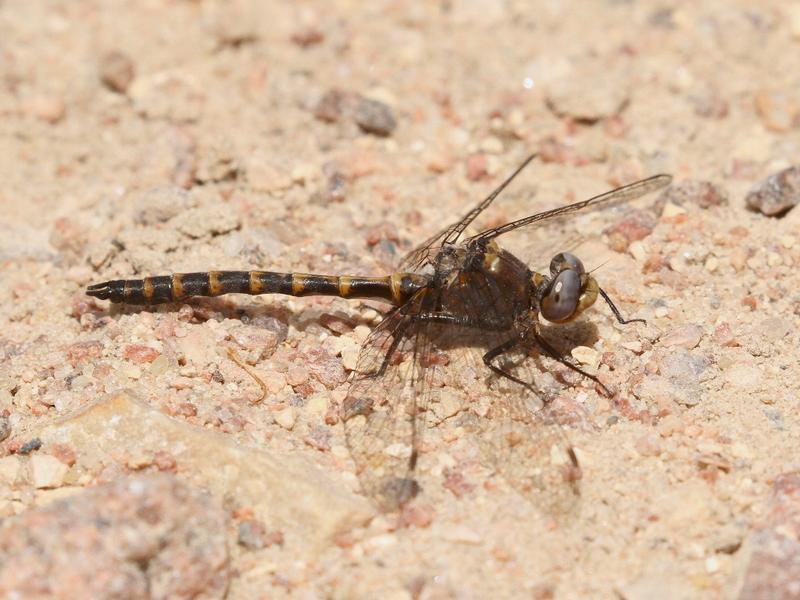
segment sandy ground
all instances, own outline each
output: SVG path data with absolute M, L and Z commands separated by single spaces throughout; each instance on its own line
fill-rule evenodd
M 800 208 L 777 217 L 746 209 L 749 189 L 797 162 L 800 155 L 800 5 L 796 2 L 440 2 L 82 1 L 0 0 L 0 406 L 4 456 L 0 459 L 1 589 L 31 597 L 110 594 L 112 580 L 125 597 L 546 598 L 755 598 L 800 597 L 800 401 L 798 360 Z M 582 238 L 577 250 L 626 314 L 648 319 L 647 325 L 618 326 L 604 305 L 586 313 L 593 333 L 576 355 L 620 392 L 607 399 L 585 381 L 570 379 L 559 395 L 565 430 L 584 468 L 579 511 L 564 521 L 545 516 L 484 466 L 466 437 L 448 434 L 448 420 L 427 433 L 419 472 L 424 491 L 398 520 L 374 512 L 360 496 L 337 414 L 359 344 L 379 317 L 374 304 L 346 300 L 232 297 L 148 310 L 110 308 L 83 295 L 86 284 L 107 279 L 221 268 L 378 275 L 390 272 L 405 252 L 466 210 L 534 150 L 539 157 L 481 221 L 484 227 L 588 196 L 657 172 L 675 175 L 672 190 L 637 202 L 631 213 L 581 216 L 561 237 L 541 231 L 510 237 L 507 243 L 534 266 L 545 264 L 560 239 Z M 225 352 L 233 347 L 267 384 L 267 398 L 257 405 L 258 386 Z M 120 541 L 138 530 L 142 544 Z M 234 487 L 228 469 L 243 473 Z

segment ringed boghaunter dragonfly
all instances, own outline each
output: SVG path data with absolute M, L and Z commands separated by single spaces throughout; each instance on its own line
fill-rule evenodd
M 338 276 L 260 271 L 213 271 L 108 281 L 88 286 L 87 295 L 120 303 L 151 305 L 181 301 L 192 296 L 217 296 L 230 293 L 252 294 L 320 295 L 383 300 L 392 307 L 363 343 L 341 412 L 347 440 L 363 491 L 385 511 L 396 510 L 420 491 L 414 473 L 425 427 L 450 418 L 477 436 L 478 445 L 508 482 L 548 513 L 569 512 L 577 503 L 581 473 L 577 457 L 534 379 L 544 371 L 531 363 L 546 357 L 589 379 L 611 395 L 599 379 L 560 354 L 542 334 L 539 316 L 556 325 L 573 321 L 601 296 L 619 323 L 624 324 L 642 319 L 626 320 L 603 289 L 575 255 L 563 251 L 553 255 L 548 272 L 539 273 L 497 244 L 499 236 L 524 227 L 539 226 L 580 211 L 628 201 L 669 185 L 671 176 L 659 174 L 576 203 L 541 212 L 467 237 L 465 231 L 534 157 L 530 156 L 487 197 L 460 219 L 411 252 L 393 274 L 382 277 Z

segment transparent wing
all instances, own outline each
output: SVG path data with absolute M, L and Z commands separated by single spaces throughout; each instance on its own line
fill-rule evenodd
M 523 385 L 494 372 L 483 361 L 486 352 L 521 337 L 517 325 L 508 322 L 508 315 L 513 314 L 513 297 L 499 287 L 496 281 L 480 272 L 469 272 L 453 278 L 453 283 L 442 292 L 438 301 L 442 310 L 462 316 L 462 325 L 440 326 L 432 337 L 434 347 L 447 358 L 439 367 L 438 384 L 459 400 L 446 397 L 432 398 L 429 406 L 432 416 L 452 414 L 457 409 L 460 414 L 454 419 L 470 431 L 489 464 L 513 486 L 544 512 L 560 518 L 573 513 L 578 506 L 580 470 L 575 454 L 560 424 L 559 416 L 546 401 L 563 388 L 563 384 L 546 369 L 551 366 L 522 342 L 493 362 L 515 378 L 524 381 Z M 437 401 L 450 405 L 438 407 Z
M 565 417 L 555 411 L 550 401 L 555 396 L 554 381 L 547 373 L 535 367 L 534 357 L 526 355 L 522 348 L 505 357 L 504 368 L 522 380 L 529 382 L 529 386 L 523 386 L 497 375 L 488 382 L 490 403 L 485 414 L 471 417 L 470 424 L 483 454 L 494 469 L 513 487 L 543 512 L 558 518 L 572 517 L 579 509 L 581 469 L 574 451 L 560 423 Z
M 414 473 L 425 411 L 430 400 L 430 380 L 435 374 L 435 365 L 427 365 L 426 360 L 431 351 L 430 337 L 427 330 L 429 325 L 416 318 L 425 305 L 429 290 L 422 290 L 405 305 L 392 312 L 372 333 L 362 347 L 349 391 L 341 409 L 347 442 L 364 493 L 371 497 L 384 512 L 396 510 L 416 495 L 419 487 L 414 478 Z
M 484 352 L 521 336 L 518 327 L 534 326 L 530 323 L 518 325 L 504 332 L 488 330 L 452 331 L 461 341 L 461 350 L 453 350 L 452 371 L 449 386 L 461 386 L 463 396 L 469 399 L 465 404 L 464 423 L 472 432 L 488 463 L 510 484 L 542 511 L 555 517 L 564 518 L 574 514 L 579 505 L 581 470 L 574 451 L 561 425 L 562 418 L 549 402 L 564 386 L 548 370 L 551 361 L 543 361 L 529 345 L 522 343 L 506 352 L 493 362 L 512 377 L 524 381 L 524 385 L 491 371 L 483 362 Z M 495 289 L 492 279 L 473 275 L 463 289 L 455 290 L 466 314 L 498 315 L 507 308 L 502 290 Z M 476 380 L 469 379 L 472 372 Z
M 455 244 L 466 229 L 480 213 L 484 211 L 528 164 L 535 158 L 536 154 L 532 154 L 523 161 L 521 165 L 484 199 L 459 220 L 441 231 L 410 252 L 402 261 L 400 267 L 400 271 L 417 271 L 428 264 L 433 264 L 433 260 L 441 246 L 447 244 Z
M 572 518 L 579 510 L 581 469 L 572 446 L 561 423 L 574 417 L 557 411 L 550 402 L 564 386 L 546 369 L 549 365 L 523 347 L 511 352 L 500 361 L 507 370 L 530 385 L 524 386 L 489 371 L 482 363 L 482 351 L 472 348 L 451 355 L 451 364 L 456 368 L 449 388 L 464 398 L 464 411 L 458 421 L 472 436 L 487 464 L 508 483 L 543 513 L 561 520 Z M 471 364 L 476 365 L 474 369 L 464 368 Z M 502 339 L 495 336 L 494 341 L 498 342 Z
M 347 440 L 363 490 L 384 511 L 394 511 L 416 495 L 419 489 L 415 476 L 417 457 L 425 429 L 430 426 L 447 427 L 442 422 L 451 420 L 473 432 L 487 463 L 541 510 L 560 517 L 573 512 L 578 504 L 580 469 L 571 446 L 560 425 L 558 416 L 542 399 L 551 397 L 563 386 L 523 346 L 501 358 L 502 367 L 531 385 L 524 386 L 494 374 L 481 360 L 486 351 L 519 334 L 512 330 L 499 331 L 462 324 L 443 323 L 424 319 L 437 307 L 459 313 L 466 323 L 500 319 L 508 301 L 491 281 L 479 274 L 443 290 L 423 290 L 406 305 L 392 312 L 364 343 L 342 414 Z
M 672 180 L 671 175 L 659 174 L 637 182 L 623 186 L 583 201 L 541 212 L 482 232 L 472 237 L 469 241 L 478 239 L 489 240 L 511 231 L 537 223 L 564 216 L 588 209 L 600 208 L 600 206 L 624 203 L 632 200 L 667 186 Z

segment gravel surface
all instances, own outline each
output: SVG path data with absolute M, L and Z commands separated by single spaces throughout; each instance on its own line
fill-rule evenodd
M 442 3 L 216 0 L 125 2 L 0 2 L 0 448 L 0 591 L 29 597 L 566 598 L 796 598 L 799 578 L 800 314 L 800 185 L 800 5 L 796 2 L 538 2 L 459 0 Z M 360 345 L 381 317 L 380 304 L 329 298 L 225 297 L 151 309 L 113 306 L 83 294 L 86 284 L 111 279 L 215 269 L 247 269 L 375 275 L 389 273 L 407 251 L 470 208 L 534 150 L 537 158 L 477 223 L 486 228 L 657 173 L 673 174 L 674 186 L 626 208 L 585 215 L 553 228 L 510 234 L 501 241 L 534 267 L 545 267 L 556 250 L 580 255 L 625 315 L 648 321 L 621 327 L 600 303 L 577 324 L 548 331 L 553 343 L 618 392 L 611 399 L 560 368 L 542 378 L 556 392 L 551 404 L 582 465 L 580 506 L 568 519 L 554 520 L 518 495 L 487 463 L 461 424 L 464 398 L 454 393 L 431 409 L 418 472 L 423 492 L 398 515 L 382 515 L 362 497 L 338 416 Z M 228 350 L 264 382 L 263 390 Z

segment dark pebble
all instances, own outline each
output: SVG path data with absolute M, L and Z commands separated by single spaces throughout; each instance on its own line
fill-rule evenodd
M 742 587 L 737 597 L 749 599 L 764 598 L 798 598 L 798 566 L 800 566 L 800 543 L 797 538 L 800 533 L 800 476 L 796 471 L 777 475 L 769 499 L 761 518 L 762 524 L 750 533 L 748 542 L 749 550 L 748 563 L 744 571 Z
M 748 208 L 768 216 L 781 216 L 800 202 L 800 166 L 793 166 L 770 176 L 753 187 L 746 197 L 745 201 Z
M 634 210 L 628 216 L 611 227 L 604 231 L 609 237 L 609 246 L 614 250 L 618 252 L 624 252 L 632 242 L 641 240 L 650 235 L 657 223 L 657 216 L 648 210 Z
M 323 96 L 314 108 L 314 114 L 316 118 L 326 122 L 337 122 L 345 119 L 353 122 L 364 132 L 384 137 L 390 135 L 396 127 L 397 123 L 392 110 L 388 105 L 379 101 L 367 98 L 359 94 L 338 89 L 332 89 Z
M 11 432 L 11 426 L 9 420 L 7 416 L 0 416 L 0 442 L 1 442 L 8 438 Z
M 306 48 L 322 43 L 325 38 L 324 34 L 319 30 L 313 27 L 306 27 L 294 32 L 291 36 L 291 41 L 301 47 Z
M 39 450 L 42 446 L 42 442 L 39 438 L 35 438 L 22 445 L 19 450 L 18 454 L 26 455 L 34 451 Z
M 382 102 L 362 97 L 356 104 L 354 108 L 353 118 L 357 125 L 365 132 L 384 137 L 390 135 L 396 127 L 396 120 L 390 107 Z
M 109 89 L 118 93 L 124 94 L 127 90 L 134 78 L 135 74 L 134 64 L 128 56 L 118 51 L 112 51 L 102 56 L 99 65 L 99 73 L 101 82 Z
M 659 203 L 663 203 L 668 201 L 679 206 L 685 206 L 690 203 L 706 209 L 716 206 L 726 206 L 728 203 L 728 197 L 726 192 L 721 188 L 715 184 L 707 181 L 697 180 L 686 180 L 674 184 L 665 190 L 659 199 Z
M 266 544 L 264 538 L 266 533 L 264 525 L 260 522 L 252 519 L 240 523 L 238 529 L 238 544 L 250 550 L 258 550 L 264 548 Z
M 316 118 L 326 122 L 335 122 L 342 118 L 347 100 L 347 93 L 337 89 L 332 89 L 325 94 L 319 101 L 314 109 L 314 115 Z

